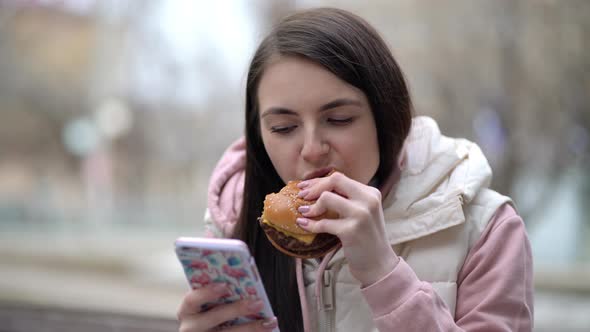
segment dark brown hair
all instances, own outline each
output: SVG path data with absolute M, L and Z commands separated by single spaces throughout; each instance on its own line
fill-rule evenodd
M 268 63 L 282 56 L 294 56 L 303 57 L 319 64 L 344 81 L 364 92 L 370 104 L 377 128 L 380 162 L 375 178 L 382 181 L 392 172 L 397 156 L 410 129 L 412 108 L 409 94 L 403 74 L 386 44 L 375 30 L 363 19 L 347 11 L 330 8 L 319 8 L 299 12 L 286 17 L 277 24 L 259 46 L 250 64 L 247 80 L 245 110 L 246 156 L 245 184 L 241 214 L 234 236 L 247 242 L 254 256 L 281 329 L 285 331 L 303 331 L 302 319 L 295 272 L 295 260 L 274 249 L 264 235 L 256 220 L 261 214 L 265 195 L 271 192 L 277 192 L 284 184 L 271 163 L 261 138 L 257 91 L 260 80 Z

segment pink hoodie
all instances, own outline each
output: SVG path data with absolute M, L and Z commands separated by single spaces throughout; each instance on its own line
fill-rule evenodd
M 391 331 L 403 326 L 405 331 L 533 331 L 532 255 L 524 224 L 512 206 L 504 204 L 497 211 L 478 241 L 470 250 L 457 279 L 458 288 L 455 314 L 451 313 L 429 283 L 420 281 L 410 266 L 403 259 L 386 277 L 360 290 L 372 311 L 375 324 L 380 331 Z M 229 147 L 213 172 L 209 188 L 208 208 L 216 227 L 224 234 L 215 234 L 208 228 L 208 236 L 228 236 L 237 221 L 242 200 L 245 159 L 245 143 L 243 137 Z M 304 322 L 307 331 L 311 331 L 301 269 L 301 261 L 297 260 L 297 276 L 300 292 Z M 320 275 L 331 255 L 320 264 Z

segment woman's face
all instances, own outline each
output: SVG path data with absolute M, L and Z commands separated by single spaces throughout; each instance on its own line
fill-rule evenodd
M 259 83 L 258 92 L 258 101 L 260 113 L 260 125 L 263 143 L 272 163 L 283 181 L 312 178 L 324 175 L 333 168 L 362 183 L 368 184 L 376 172 L 379 165 L 379 152 L 376 125 L 367 98 L 363 92 L 343 81 L 320 65 L 303 58 L 288 56 L 283 56 L 268 65 Z

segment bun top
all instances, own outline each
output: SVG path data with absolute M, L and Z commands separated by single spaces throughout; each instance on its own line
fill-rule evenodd
M 289 181 L 286 186 L 282 188 L 279 192 L 266 195 L 264 203 L 264 209 L 262 217 L 272 226 L 278 229 L 294 234 L 303 235 L 314 234 L 303 229 L 296 224 L 296 219 L 302 216 L 298 209 L 300 206 L 313 204 L 316 201 L 307 201 L 297 196 L 300 190 L 296 185 L 301 181 Z M 339 217 L 336 213 L 330 211 L 313 219 L 318 220 L 324 218 L 335 218 Z
M 313 204 L 313 201 L 307 201 L 297 196 L 300 190 L 296 185 L 301 181 L 289 181 L 286 186 L 282 188 L 279 192 L 266 195 L 264 203 L 264 209 L 262 217 L 264 219 L 274 227 L 291 233 L 303 235 L 311 233 L 303 229 L 296 224 L 296 219 L 303 216 L 297 211 L 300 206 Z

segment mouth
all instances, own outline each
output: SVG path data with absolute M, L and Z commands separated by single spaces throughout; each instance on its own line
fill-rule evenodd
M 327 167 L 319 169 L 318 169 L 305 174 L 303 180 L 307 180 L 311 179 L 325 176 L 329 173 L 335 168 L 332 167 Z

